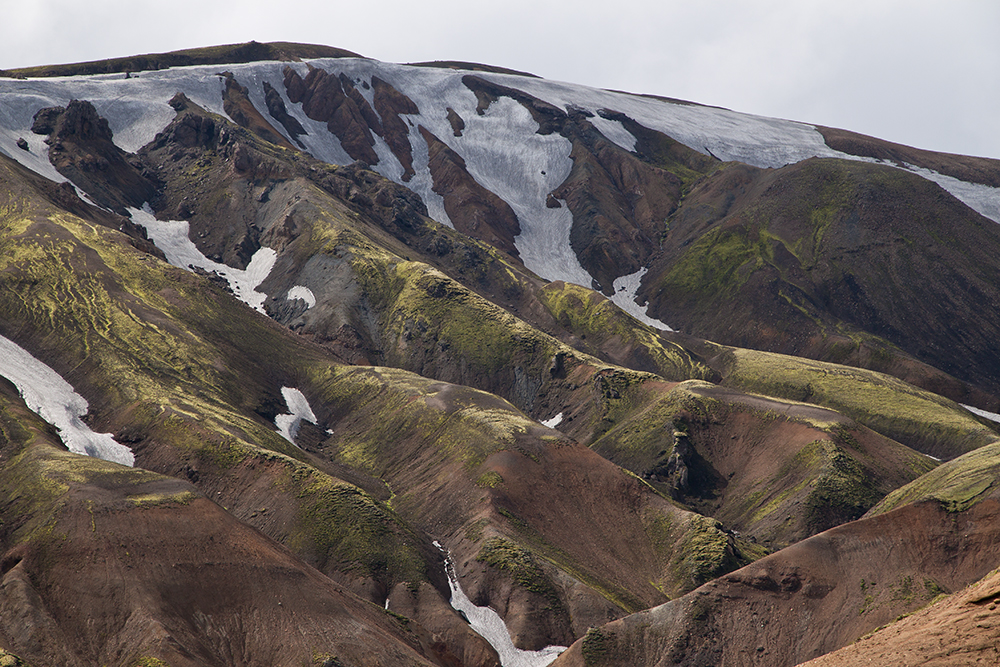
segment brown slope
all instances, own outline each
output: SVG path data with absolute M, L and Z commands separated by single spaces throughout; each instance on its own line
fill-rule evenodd
M 857 667 L 876 664 L 887 667 L 958 667 L 1000 664 L 1000 646 L 997 639 L 1000 632 L 1000 619 L 997 612 L 997 599 L 1000 592 L 1000 574 L 994 571 L 977 583 L 887 627 L 848 646 L 829 654 L 804 663 L 810 667 Z
M 725 343 L 806 356 L 832 355 L 836 352 L 828 336 L 848 337 L 856 348 L 867 336 L 889 342 L 918 360 L 995 394 L 1000 361 L 984 332 L 995 328 L 993 303 L 999 303 L 997 253 L 1000 249 L 1000 229 L 934 184 L 908 172 L 881 165 L 814 159 L 776 170 L 762 171 L 740 166 L 725 169 L 695 188 L 671 223 L 662 258 L 653 264 L 639 295 L 650 300 L 650 311 L 684 330 Z M 956 330 L 955 321 L 970 323 Z
M 965 512 L 949 513 L 933 502 L 906 506 L 886 515 L 841 526 L 801 542 L 713 582 L 677 600 L 593 630 L 555 662 L 554 666 L 593 664 L 608 665 L 793 665 L 841 647 L 900 615 L 921 607 L 941 591 L 954 591 L 980 579 L 996 566 L 995 541 L 1000 537 L 999 504 L 993 499 L 981 502 Z
M 324 354 L 238 303 L 200 277 L 160 263 L 132 249 L 119 234 L 60 213 L 39 200 L 15 177 L 12 182 L 2 178 L 4 206 L 0 229 L 6 262 L 0 277 L 0 309 L 4 311 L 3 332 L 61 373 L 90 401 L 90 420 L 137 450 L 141 465 L 190 480 L 232 508 L 236 516 L 296 550 L 299 556 L 378 605 L 398 582 L 424 592 L 426 609 L 435 616 L 435 632 L 452 642 L 457 654 L 482 652 L 482 640 L 468 635 L 461 618 L 446 607 L 448 591 L 437 550 L 380 501 L 389 495 L 381 481 L 314 459 L 275 434 L 274 415 L 285 410 L 279 387 L 299 385 L 301 367 L 329 362 Z
M 643 405 L 590 445 L 608 459 L 628 468 L 680 502 L 770 547 L 778 548 L 859 517 L 888 493 L 935 467 L 931 459 L 871 431 L 833 411 L 806 404 L 747 394 L 699 381 L 685 381 L 649 401 L 640 401 L 636 395 L 647 388 L 636 389 L 630 399 Z
M 246 43 L 190 49 L 158 54 L 150 54 L 72 64 L 43 66 L 0 71 L 0 75 L 19 77 L 46 77 L 137 72 L 175 67 L 214 64 L 231 64 L 271 60 L 294 60 L 314 58 L 362 57 L 357 54 L 346 50 L 325 46 L 282 42 L 260 43 L 251 41 Z
M 69 453 L 54 440 L 49 427 L 25 409 L 12 385 L 3 380 L 0 384 L 0 432 L 3 436 L 0 487 L 4 496 L 0 608 L 6 621 L 0 631 L 3 644 L 33 664 L 128 665 L 153 658 L 174 665 L 299 665 L 322 656 L 338 656 L 343 664 L 368 664 L 372 659 L 407 665 L 443 664 L 430 648 L 430 634 L 413 624 L 409 629 L 377 607 L 351 595 L 258 532 L 243 525 L 185 482 Z
M 338 369 L 318 390 L 334 432 L 322 445 L 324 454 L 386 480 L 396 494 L 392 507 L 402 516 L 435 535 L 452 551 L 465 589 L 477 604 L 488 603 L 505 615 L 519 646 L 536 648 L 582 634 L 594 619 L 649 605 L 669 592 L 683 590 L 739 563 L 738 545 L 713 522 L 677 509 L 635 478 L 588 450 L 517 414 L 503 401 L 469 389 L 440 383 L 386 368 Z M 518 562 L 536 563 L 526 570 Z
M 817 130 L 822 134 L 827 145 L 836 150 L 853 155 L 893 162 L 900 166 L 911 165 L 935 171 L 969 183 L 977 183 L 1000 188 L 1000 160 L 935 152 L 911 147 L 840 129 L 818 126 Z

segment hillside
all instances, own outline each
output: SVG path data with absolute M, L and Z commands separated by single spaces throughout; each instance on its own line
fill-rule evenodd
M 1 609 L 0 648 L 31 665 L 544 665 L 569 646 L 555 664 L 792 664 L 840 649 L 899 616 L 981 580 L 997 567 L 994 471 L 1000 438 L 1000 358 L 993 340 L 1000 297 L 1000 162 L 931 153 L 837 130 L 668 100 L 589 89 L 494 67 L 451 62 L 396 66 L 328 47 L 254 43 L 10 72 L 0 80 L 0 480 Z M 919 613 L 960 616 L 966 607 L 948 601 Z M 499 645 L 484 625 L 510 633 L 514 646 Z

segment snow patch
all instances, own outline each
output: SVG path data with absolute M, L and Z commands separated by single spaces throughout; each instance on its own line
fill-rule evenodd
M 383 140 L 376 136 L 374 149 L 380 158 L 375 170 L 421 195 L 432 218 L 450 226 L 440 195 L 435 194 L 427 165 L 427 147 L 416 127 L 423 125 L 462 156 L 475 180 L 505 200 L 516 213 L 523 232 L 514 240 L 525 266 L 545 279 L 571 282 L 590 287 L 593 282 L 568 244 L 572 218 L 568 208 L 547 209 L 546 196 L 562 183 L 572 167 L 569 141 L 557 134 L 539 135 L 537 124 L 520 104 L 506 96 L 492 103 L 482 116 L 477 113 L 477 97 L 461 82 L 465 72 L 436 68 L 424 68 L 346 57 L 297 63 L 259 62 L 226 66 L 246 88 L 254 105 L 268 118 L 262 87 L 265 80 L 281 95 L 287 110 L 309 133 L 300 137 L 310 155 L 332 164 L 345 165 L 353 162 L 326 124 L 307 119 L 300 105 L 290 103 L 283 85 L 283 69 L 288 65 L 305 77 L 310 63 L 336 76 L 342 73 L 359 83 L 378 76 L 414 101 L 421 112 L 407 117 L 416 175 L 407 183 L 402 182 L 402 167 Z M 763 117 L 717 108 L 590 88 L 582 85 L 478 71 L 477 76 L 523 92 L 568 111 L 573 109 L 593 114 L 589 121 L 609 140 L 633 152 L 636 140 L 620 122 L 601 117 L 602 110 L 616 111 L 695 150 L 727 161 L 736 160 L 758 167 L 775 168 L 813 157 L 873 161 L 832 150 L 814 125 Z M 222 101 L 223 84 L 216 66 L 192 66 L 149 72 L 127 79 L 120 74 L 20 80 L 0 78 L 0 150 L 34 171 L 59 183 L 66 180 L 50 166 L 42 139 L 30 132 L 33 116 L 41 107 L 66 106 L 71 99 L 88 99 L 109 122 L 116 145 L 132 153 L 153 139 L 176 115 L 167 102 L 178 90 L 207 110 L 225 116 Z M 911 171 L 935 182 L 981 214 L 1000 223 L 1000 189 L 970 183 L 911 166 Z M 462 136 L 456 138 L 443 110 L 451 106 L 466 122 Z M 31 153 L 16 148 L 17 138 L 27 139 Z M 373 92 L 360 86 L 361 94 L 370 100 Z M 275 129 L 285 135 L 284 128 L 274 122 Z
M 936 183 L 948 192 L 981 215 L 995 222 L 1000 223 L 1000 189 L 986 185 L 966 182 L 928 169 L 906 164 L 908 170 Z
M 0 336 L 0 374 L 15 385 L 28 408 L 57 429 L 64 444 L 72 452 L 130 466 L 134 465 L 134 456 L 130 448 L 116 442 L 110 434 L 95 433 L 80 419 L 89 411 L 88 403 L 57 373 L 11 340 Z
M 306 302 L 308 308 L 314 307 L 316 303 L 316 298 L 313 292 L 307 287 L 296 285 L 289 290 L 286 296 L 286 300 L 293 300 L 300 299 Z
M 274 265 L 277 257 L 276 251 L 270 248 L 262 247 L 256 251 L 245 270 L 238 269 L 208 259 L 188 237 L 188 221 L 162 221 L 155 218 L 147 203 L 142 210 L 132 208 L 128 209 L 133 221 L 145 228 L 149 237 L 158 248 L 163 251 L 170 264 L 188 270 L 199 268 L 211 273 L 213 272 L 225 278 L 236 297 L 259 312 L 264 313 L 263 304 L 268 295 L 255 289 L 266 279 Z
M 590 123 L 606 138 L 621 147 L 630 152 L 634 152 L 636 144 L 636 137 L 629 132 L 620 121 L 608 119 L 599 114 L 589 119 Z
M 540 421 L 541 424 L 549 428 L 555 428 L 562 422 L 563 418 L 563 412 L 559 412 L 558 414 L 551 418 L 547 420 Z
M 486 640 L 498 652 L 502 667 L 545 667 L 555 660 L 567 648 L 560 646 L 549 646 L 538 651 L 527 651 L 516 648 L 504 621 L 495 611 L 488 607 L 481 607 L 474 605 L 461 588 L 450 553 L 437 541 L 432 543 L 446 555 L 445 568 L 452 596 L 451 606 L 465 615 L 472 629 Z
M 290 414 L 276 415 L 275 423 L 281 436 L 294 444 L 294 440 L 303 421 L 307 421 L 316 425 L 317 419 L 304 395 L 297 388 L 282 387 L 281 392 Z
M 647 315 L 648 305 L 641 306 L 636 303 L 637 293 L 643 277 L 648 270 L 645 266 L 637 272 L 615 279 L 612 286 L 613 294 L 610 300 L 630 315 L 646 325 L 665 331 L 674 331 L 671 327 L 661 321 Z
M 976 408 L 972 406 L 964 404 L 959 404 L 965 409 L 974 414 L 994 422 L 1000 423 L 1000 414 L 995 413 Z

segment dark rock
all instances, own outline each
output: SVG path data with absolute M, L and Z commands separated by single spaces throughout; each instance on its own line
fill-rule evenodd
M 457 230 L 491 244 L 516 257 L 518 253 L 513 240 L 520 232 L 519 220 L 513 210 L 503 199 L 477 182 L 468 171 L 463 158 L 424 127 L 420 125 L 419 130 L 428 145 L 430 170 L 433 182 L 433 190 L 444 198 L 445 210 Z
M 283 126 L 289 135 L 303 150 L 305 146 L 297 137 L 308 134 L 299 121 L 288 113 L 281 95 L 266 80 L 263 85 L 268 113 Z
M 50 107 L 41 109 L 34 115 L 31 131 L 36 134 L 43 135 L 49 135 L 54 131 L 56 121 L 61 114 L 65 111 L 65 107 Z
M 459 137 L 461 136 L 465 128 L 465 123 L 461 116 L 450 107 L 447 107 L 447 118 L 452 127 L 454 136 Z

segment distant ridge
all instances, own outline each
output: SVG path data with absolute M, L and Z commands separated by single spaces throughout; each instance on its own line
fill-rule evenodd
M 180 50 L 166 53 L 140 55 L 71 64 L 48 65 L 0 71 L 0 76 L 12 78 L 72 76 L 150 71 L 176 67 L 218 64 L 233 64 L 272 60 L 284 60 L 293 61 L 305 58 L 336 58 L 363 57 L 356 53 L 343 49 L 321 45 L 280 42 L 262 43 L 251 41 L 246 43 Z
M 464 61 L 452 61 L 430 61 L 413 63 L 409 63 L 410 66 L 454 69 L 475 71 L 528 77 L 533 78 L 543 78 L 539 76 L 528 72 L 526 72 L 507 68 Z

